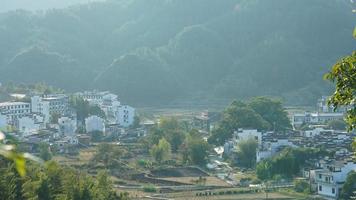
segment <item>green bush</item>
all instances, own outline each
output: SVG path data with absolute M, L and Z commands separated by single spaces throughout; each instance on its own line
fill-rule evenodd
M 151 192 L 152 193 L 157 192 L 157 188 L 153 185 L 146 185 L 145 187 L 144 185 L 143 191 L 146 192 Z

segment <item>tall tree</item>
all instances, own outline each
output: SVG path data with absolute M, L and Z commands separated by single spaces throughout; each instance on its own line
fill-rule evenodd
M 355 197 L 356 195 L 356 173 L 355 171 L 351 171 L 348 175 L 346 180 L 343 186 L 340 194 L 340 198 L 343 200 L 352 199 L 351 197 Z
M 256 150 L 258 146 L 258 142 L 253 138 L 252 137 L 245 140 L 240 141 L 237 145 L 238 153 L 238 160 L 241 165 L 247 167 L 252 167 L 255 165 L 256 161 Z
M 150 151 L 150 153 L 158 163 L 162 163 L 161 162 L 169 159 L 171 154 L 171 146 L 167 141 L 167 140 L 163 138 L 161 139 L 160 139 L 158 144 L 157 145 L 153 145 Z
M 183 159 L 184 162 L 193 164 L 198 165 L 205 165 L 208 159 L 209 149 L 210 149 L 209 145 L 204 139 L 199 136 L 196 130 L 191 130 L 183 145 L 182 151 L 181 151 Z
M 249 103 L 249 106 L 256 112 L 262 116 L 262 118 L 266 120 L 270 125 L 270 129 L 278 131 L 283 131 L 291 127 L 290 121 L 287 113 L 283 107 L 282 102 L 278 100 L 265 97 L 255 97 L 257 98 L 253 98 Z

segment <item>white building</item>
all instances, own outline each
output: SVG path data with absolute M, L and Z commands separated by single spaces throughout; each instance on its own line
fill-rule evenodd
M 295 126 L 299 126 L 303 124 L 324 124 L 330 121 L 335 120 L 343 120 L 344 116 L 344 114 L 342 113 L 311 113 L 307 112 L 305 113 L 297 113 L 292 116 L 292 125 Z
M 97 116 L 90 116 L 85 119 L 85 123 L 86 131 L 87 132 L 99 131 L 104 133 L 105 131 L 105 120 Z
M 30 113 L 31 112 L 30 103 L 22 102 L 2 102 L 4 103 L 0 103 L 0 111 L 5 114 L 6 114 L 9 123 L 14 124 L 16 119 L 19 117 L 24 116 Z
M 305 137 L 312 138 L 316 136 L 321 134 L 321 133 L 325 131 L 323 128 L 316 128 L 312 130 L 308 130 L 304 131 L 303 136 Z
M 38 133 L 38 131 L 45 128 L 44 123 L 44 117 L 39 115 L 34 114 L 30 114 L 25 116 L 19 117 L 16 121 L 16 127 L 18 130 L 22 135 L 24 137 L 30 136 Z
M 296 147 L 294 144 L 287 139 L 277 139 L 276 141 L 264 142 L 261 146 L 256 152 L 256 161 L 257 163 L 265 159 L 272 157 L 281 150 L 286 147 Z
M 37 96 L 35 96 L 31 97 L 31 100 L 32 112 L 36 113 L 40 113 L 46 116 L 46 119 L 50 120 L 48 119 L 51 114 L 57 113 L 55 114 L 65 115 L 68 111 L 69 102 L 69 98 L 67 95 L 61 94 L 56 94 L 54 95 L 47 95 L 43 97 Z
M 232 140 L 226 141 L 223 148 L 224 148 L 224 154 L 227 155 L 228 155 L 237 150 L 236 147 L 239 142 L 252 138 L 256 140 L 258 144 L 258 146 L 261 146 L 262 142 L 262 133 L 254 129 L 239 129 L 238 131 L 234 131 Z
M 342 187 L 346 180 L 348 173 L 356 170 L 356 163 L 355 163 L 351 161 L 344 162 L 336 161 L 330 164 L 323 164 L 323 169 L 317 170 L 315 170 L 315 180 L 317 184 L 317 190 L 318 194 L 329 198 L 334 198 L 336 199 L 340 193 Z
M 7 119 L 6 115 L 0 113 L 0 130 L 6 129 L 6 128 L 8 124 L 7 123 Z
M 58 120 L 59 129 L 59 133 L 60 135 L 69 136 L 74 136 L 77 129 L 77 123 L 75 119 L 72 119 L 68 117 L 60 117 Z
M 334 106 L 330 105 L 329 106 L 327 102 L 329 98 L 329 96 L 322 96 L 317 102 L 317 106 L 318 112 L 329 113 L 335 112 L 334 111 Z M 343 113 L 347 111 L 347 107 L 343 106 L 339 106 L 336 110 L 336 112 L 338 112 Z
M 238 143 L 243 140 L 249 140 L 247 139 L 251 138 L 255 139 L 258 143 L 258 145 L 261 145 L 262 143 L 262 133 L 258 131 L 255 129 L 239 129 L 238 131 L 234 131 L 233 137 L 233 141 L 234 139 L 236 143 Z
M 31 109 L 32 113 L 38 113 L 43 115 L 45 119 L 45 123 L 49 123 L 51 115 L 50 114 L 50 105 L 48 101 L 42 101 L 42 97 L 38 96 L 35 96 L 31 97 Z
M 96 105 L 100 107 L 104 112 L 106 116 L 107 123 L 110 124 L 118 124 L 119 126 L 126 127 L 127 127 L 134 123 L 135 109 L 127 105 L 121 105 L 120 101 L 118 100 L 118 96 L 114 94 L 107 91 L 102 92 L 94 91 L 88 91 L 81 93 L 77 93 L 76 95 L 83 98 L 83 99 L 88 101 L 91 105 Z
M 94 90 L 95 91 L 88 91 L 76 93 L 76 96 L 80 97 L 87 101 L 92 105 L 101 105 L 103 104 L 103 100 L 104 98 L 108 98 L 108 95 L 114 95 L 107 91 L 102 91 L 102 92 Z
M 127 127 L 128 127 L 133 124 L 134 120 L 135 113 L 135 109 L 129 106 L 125 105 L 126 106 L 120 106 L 116 115 L 117 122 L 120 126 Z

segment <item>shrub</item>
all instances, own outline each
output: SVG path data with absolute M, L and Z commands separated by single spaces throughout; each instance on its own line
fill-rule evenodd
M 149 192 L 154 193 L 152 192 L 157 192 L 157 188 L 153 185 L 146 185 L 145 187 L 144 185 L 143 191 L 145 192 Z

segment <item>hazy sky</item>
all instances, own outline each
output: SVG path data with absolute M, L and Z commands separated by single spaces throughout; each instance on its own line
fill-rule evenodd
M 53 8 L 61 8 L 80 3 L 85 3 L 95 1 L 106 1 L 104 0 L 0 0 L 0 12 L 10 11 L 11 10 L 22 9 L 31 10 L 31 11 L 44 9 Z

